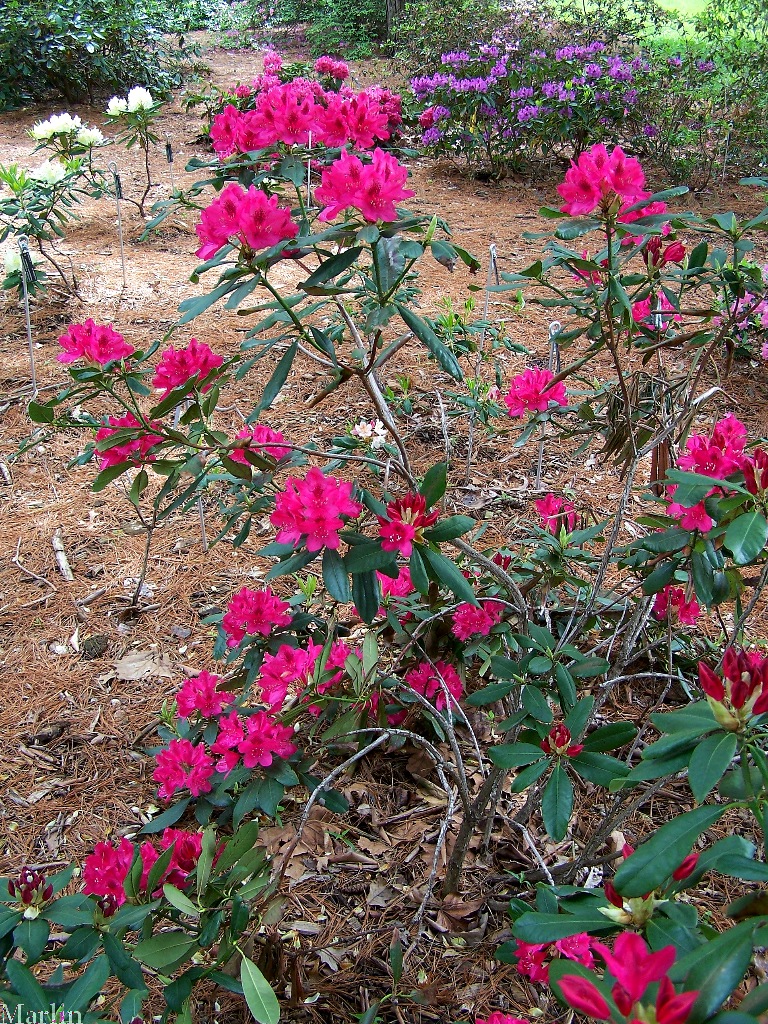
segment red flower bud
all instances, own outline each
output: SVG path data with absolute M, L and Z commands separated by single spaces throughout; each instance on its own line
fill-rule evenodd
M 606 881 L 603 886 L 605 895 L 611 904 L 620 909 L 623 909 L 623 899 L 617 892 L 612 882 L 610 881 Z
M 662 254 L 662 263 L 681 263 L 685 256 L 685 246 L 681 241 L 676 241 L 669 244 Z
M 678 867 L 672 874 L 672 878 L 676 881 L 681 881 L 690 876 L 695 869 L 700 855 L 696 852 L 692 852 L 687 855 Z

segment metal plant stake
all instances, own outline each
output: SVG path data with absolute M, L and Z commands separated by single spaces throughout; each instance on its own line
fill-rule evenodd
M 31 401 L 35 400 L 38 392 L 34 348 L 32 338 L 29 299 L 28 284 L 35 284 L 36 274 L 29 250 L 28 239 L 26 235 L 20 235 L 19 240 L 22 290 L 25 315 L 25 323 L 28 346 L 32 390 Z
M 117 222 L 121 261 L 122 273 L 123 291 L 127 287 L 125 259 L 121 208 L 121 201 L 123 197 L 121 182 L 117 166 L 113 161 L 108 164 L 108 169 L 113 175 L 115 197 L 117 216 Z

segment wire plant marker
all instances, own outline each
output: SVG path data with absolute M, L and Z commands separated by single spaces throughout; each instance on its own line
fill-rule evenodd
M 25 324 L 29 356 L 31 384 L 32 388 L 31 401 L 36 399 L 38 392 L 34 347 L 32 338 L 29 299 L 28 284 L 34 284 L 36 277 L 34 265 L 31 258 L 27 235 L 21 235 L 18 240 L 20 253 L 20 270 L 25 318 Z
M 117 222 L 121 262 L 123 291 L 127 289 L 126 271 L 123 232 L 122 224 L 121 203 L 123 195 L 121 182 L 117 166 L 115 162 L 108 163 L 108 170 L 112 173 L 113 177 L 117 217 Z

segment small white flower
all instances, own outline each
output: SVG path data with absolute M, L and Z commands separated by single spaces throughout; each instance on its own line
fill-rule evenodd
M 65 167 L 59 161 L 46 161 L 37 168 L 30 172 L 30 177 L 49 185 L 53 185 L 59 182 L 65 177 L 67 172 Z
M 61 134 L 72 134 L 82 127 L 82 122 L 79 116 L 73 116 L 68 113 L 64 112 L 60 114 L 52 115 L 49 119 L 48 124 L 52 126 L 52 134 L 56 135 Z
M 371 441 L 371 448 L 376 449 L 381 448 L 385 443 L 387 439 L 387 431 L 382 421 L 376 418 L 373 425 L 373 435 Z
M 102 133 L 98 128 L 85 126 L 78 130 L 76 137 L 76 141 L 83 146 L 91 147 L 101 145 L 104 141 L 104 137 Z
M 369 421 L 361 420 L 351 429 L 351 434 L 359 439 L 367 442 L 373 439 L 374 421 Z
M 109 116 L 116 117 L 128 110 L 128 103 L 125 98 L 115 96 L 110 99 L 107 108 L 107 113 Z
M 29 132 L 30 136 L 36 141 L 47 141 L 54 135 L 54 129 L 50 120 L 36 123 Z
M 149 109 L 155 104 L 151 94 L 147 89 L 138 86 L 131 89 L 128 94 L 127 101 L 127 107 L 128 111 L 133 112 Z

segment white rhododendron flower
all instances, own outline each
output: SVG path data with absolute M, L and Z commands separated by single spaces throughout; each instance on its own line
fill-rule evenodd
M 82 127 L 82 122 L 79 116 L 72 116 L 68 112 L 50 116 L 48 123 L 52 126 L 53 134 L 71 134 Z
M 107 108 L 107 115 L 115 117 L 128 110 L 128 103 L 125 98 L 115 96 L 110 99 Z
M 76 141 L 83 146 L 91 147 L 101 145 L 104 141 L 104 137 L 102 133 L 98 128 L 86 126 L 77 131 Z
M 59 161 L 46 161 L 29 173 L 32 178 L 50 185 L 55 184 L 63 179 L 66 175 L 66 169 Z
M 50 121 L 37 122 L 29 132 L 30 136 L 37 141 L 47 141 L 53 136 L 54 132 L 53 126 Z
M 12 274 L 21 272 L 21 257 L 20 250 L 16 247 L 6 248 L 3 254 L 3 260 L 5 275 L 8 276 Z M 42 258 L 39 253 L 29 249 L 29 253 L 33 264 L 39 264 Z
M 149 109 L 155 104 L 151 94 L 147 89 L 138 86 L 131 89 L 128 94 L 127 101 L 127 107 L 128 111 L 133 112 Z
M 369 443 L 372 448 L 376 449 L 382 446 L 386 439 L 387 433 L 383 423 L 380 419 L 370 421 L 362 420 L 352 428 L 351 434 L 361 440 Z

